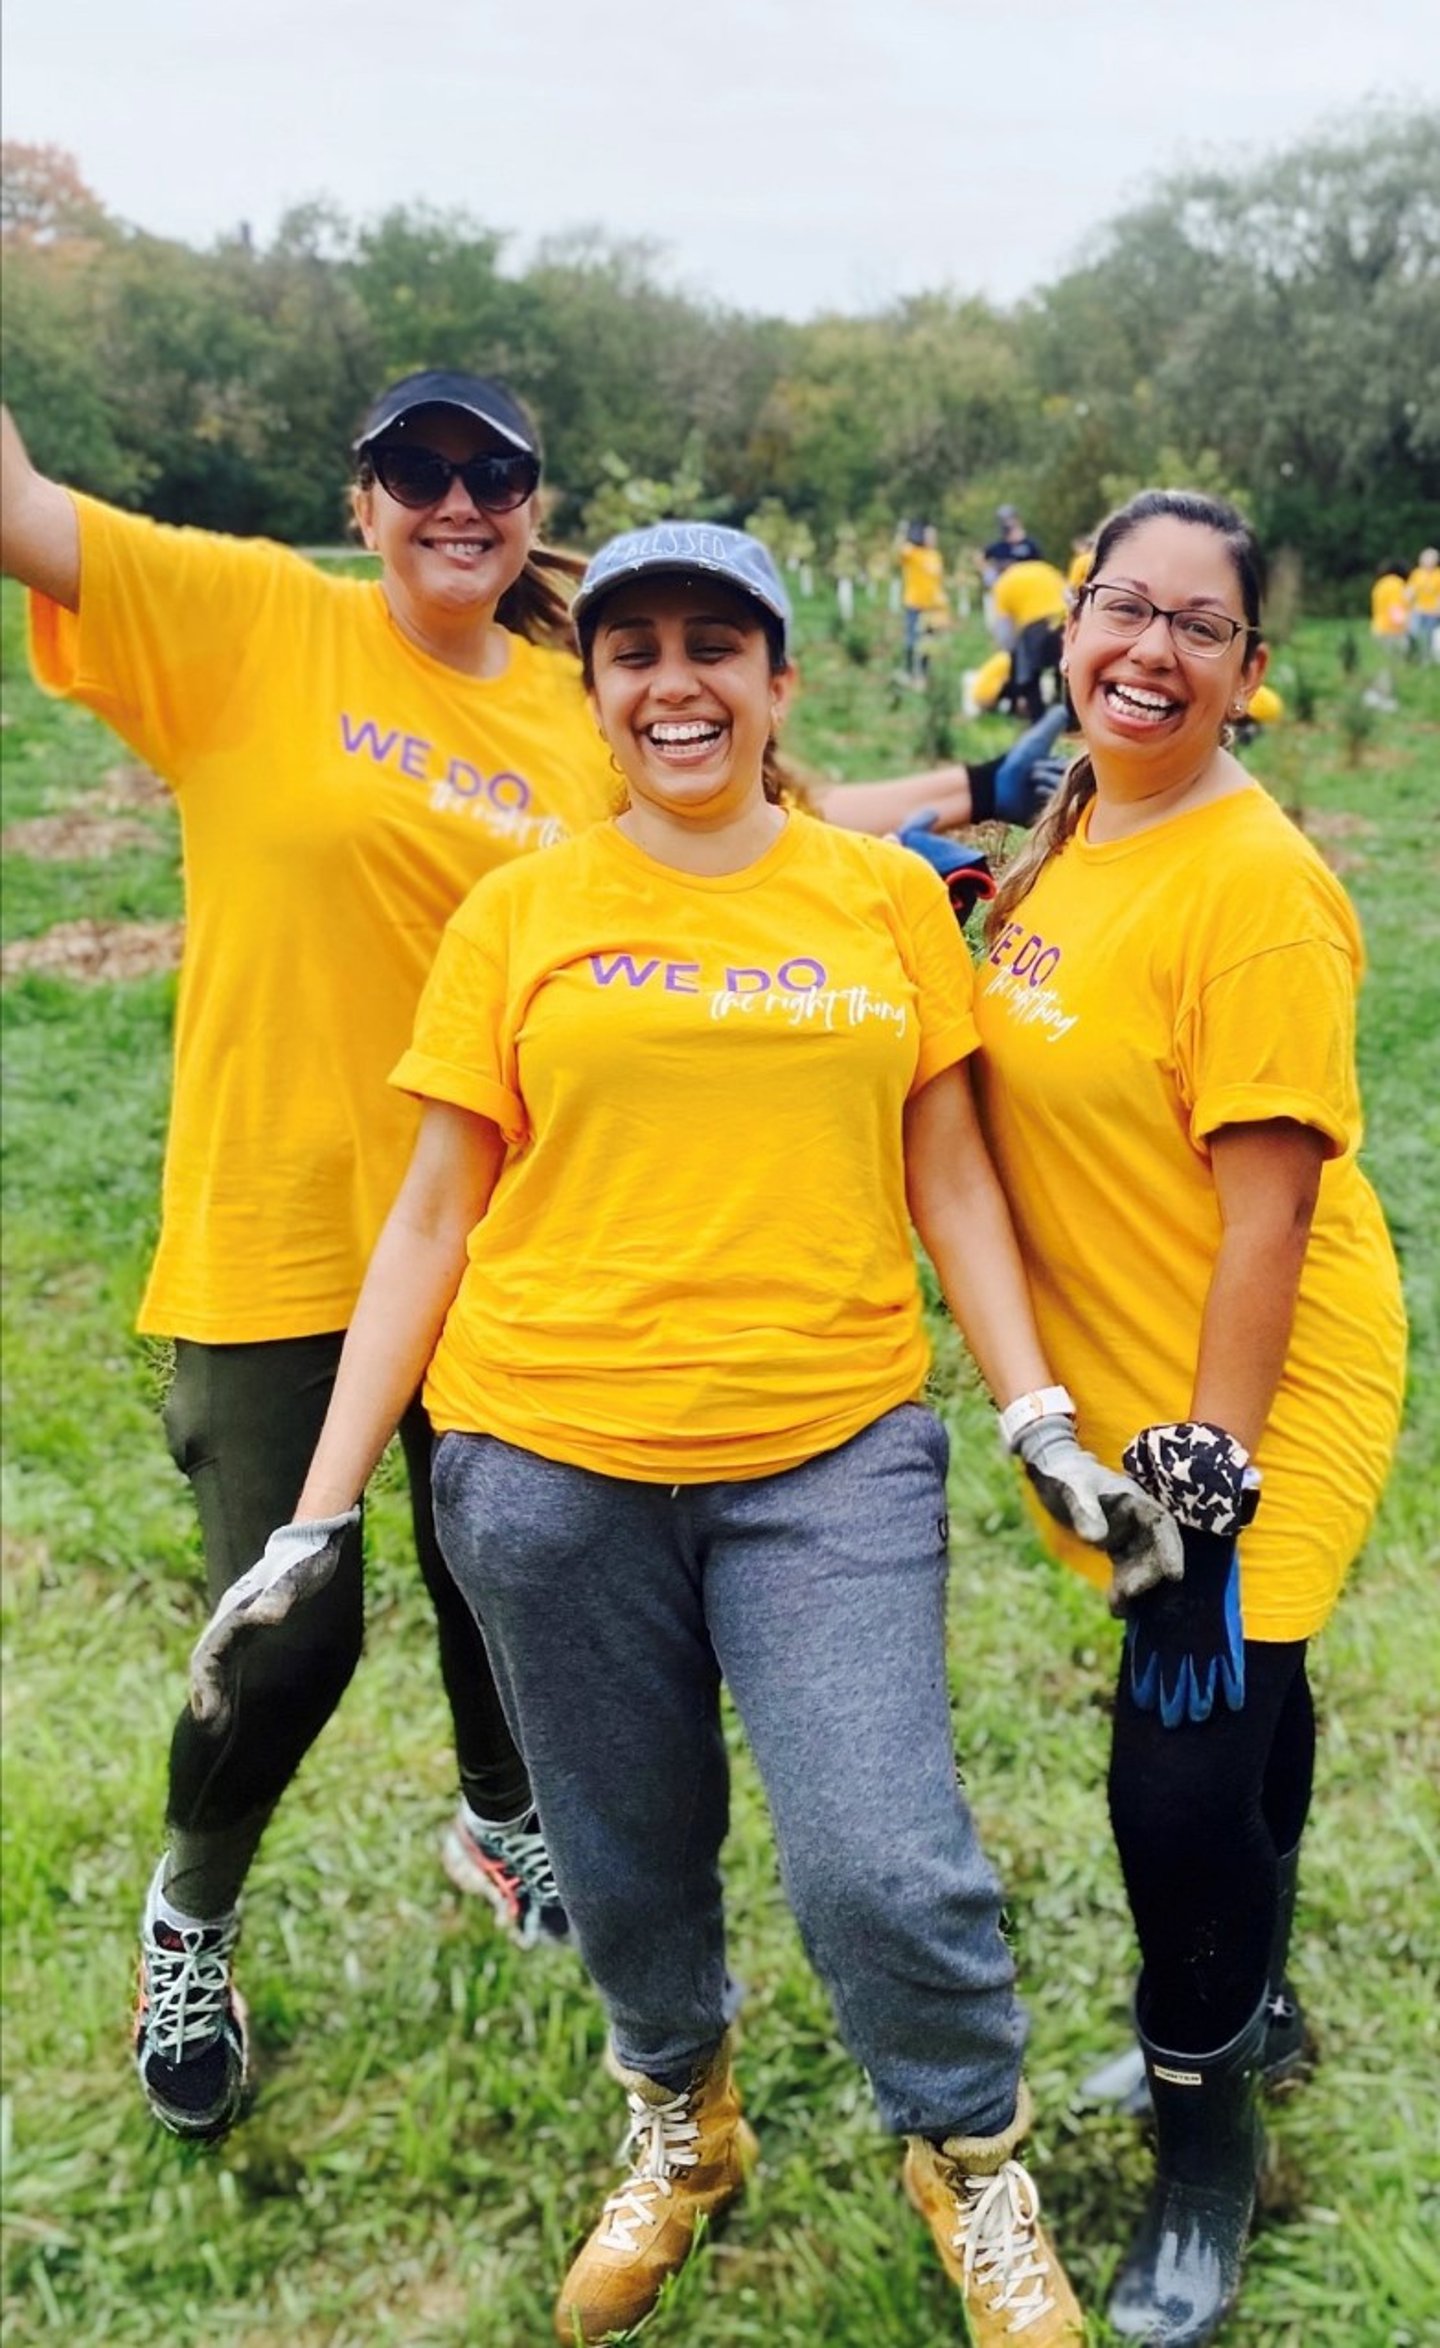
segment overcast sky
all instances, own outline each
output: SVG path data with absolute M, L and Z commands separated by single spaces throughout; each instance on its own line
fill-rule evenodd
M 688 290 L 755 311 L 870 310 L 907 291 L 948 286 L 1008 301 L 1061 271 L 1090 232 L 1171 170 L 1195 161 L 1232 167 L 1289 143 L 1365 99 L 1440 104 L 1440 19 L 1432 0 L 813 0 L 392 0 L 6 0 L 1 37 L 5 136 L 69 149 L 106 208 L 142 228 L 201 244 L 245 221 L 264 242 L 289 204 L 328 195 L 355 219 L 401 203 L 460 207 L 515 238 L 511 258 L 522 263 L 539 236 L 587 225 L 662 243 L 672 278 Z

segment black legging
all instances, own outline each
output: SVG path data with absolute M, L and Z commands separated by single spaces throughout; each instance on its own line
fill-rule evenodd
M 1316 1734 L 1304 1643 L 1245 1642 L 1246 1700 L 1240 1713 L 1229 1712 L 1219 1698 L 1209 1721 L 1169 1729 L 1133 1704 L 1123 1663 L 1116 1703 L 1109 1777 L 1110 1813 L 1142 1958 L 1141 2027 L 1160 2046 L 1200 2054 L 1224 2045 L 1244 2025 L 1264 1994 L 1277 1903 L 1277 1859 L 1297 1846 L 1308 1814 Z
M 256 1638 L 244 1652 L 230 1727 L 220 1739 L 199 1728 L 187 1708 L 175 1723 L 167 1811 L 186 1878 L 190 1913 L 216 1914 L 232 1904 L 266 1821 L 345 1691 L 360 1656 L 364 1623 L 362 1544 L 358 1530 L 346 1543 L 332 1580 L 287 1620 Z M 199 1512 L 210 1603 L 259 1558 L 270 1532 L 290 1518 L 324 1419 L 344 1337 L 339 1333 L 245 1345 L 180 1344 L 164 1421 L 173 1457 L 191 1484 Z M 435 1534 L 430 1487 L 431 1430 L 417 1401 L 402 1423 L 417 1555 L 435 1614 L 443 1679 L 452 1712 L 461 1786 L 481 1815 L 510 1818 L 529 1805 L 528 1780 L 499 1703 L 482 1638 L 445 1565 Z

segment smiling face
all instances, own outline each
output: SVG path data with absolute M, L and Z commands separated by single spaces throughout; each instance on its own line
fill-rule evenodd
M 630 788 L 633 811 L 704 828 L 721 828 L 764 806 L 763 766 L 766 746 L 788 700 L 792 671 L 772 672 L 770 645 L 758 609 L 743 592 L 693 576 L 661 575 L 632 581 L 606 597 L 593 633 L 591 703 L 602 732 Z
M 397 617 L 420 641 L 473 619 L 488 623 L 501 596 L 519 577 L 531 547 L 535 524 L 535 499 L 505 514 L 478 508 L 456 476 L 441 499 L 419 511 L 400 504 L 375 479 L 354 491 L 354 510 L 365 544 L 382 559 L 384 590 Z M 463 410 L 435 407 L 415 410 L 405 421 L 405 439 L 459 463 L 481 454 L 513 454 L 512 446 Z
M 1140 635 L 1126 641 L 1110 633 L 1087 597 L 1073 610 L 1066 632 L 1067 684 L 1091 757 L 1114 768 L 1138 763 L 1155 769 L 1158 788 L 1200 770 L 1219 744 L 1222 726 L 1241 713 L 1264 672 L 1265 651 L 1242 632 L 1218 658 L 1203 658 L 1175 644 L 1168 621 L 1155 617 Z M 1250 625 L 1234 560 L 1224 535 L 1211 527 L 1158 514 L 1137 524 L 1095 564 L 1089 583 L 1133 589 L 1163 610 L 1202 610 Z

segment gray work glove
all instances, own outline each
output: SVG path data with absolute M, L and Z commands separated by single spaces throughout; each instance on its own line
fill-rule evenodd
M 1185 1571 L 1180 1531 L 1164 1507 L 1127 1475 L 1109 1469 L 1079 1444 L 1072 1419 L 1058 1413 L 1036 1419 L 1017 1433 L 1013 1446 L 1044 1507 L 1058 1522 L 1107 1553 L 1113 1566 L 1109 1602 L 1112 1613 L 1122 1615 L 1130 1602 L 1165 1581 L 1180 1581 Z
M 190 1656 L 189 1706 L 196 1722 L 219 1736 L 227 1727 L 232 1713 L 235 1673 L 240 1653 L 256 1630 L 284 1621 L 294 1605 L 321 1589 L 333 1575 L 346 1534 L 360 1522 L 358 1506 L 341 1515 L 292 1523 L 272 1533 L 261 1558 L 224 1593 Z

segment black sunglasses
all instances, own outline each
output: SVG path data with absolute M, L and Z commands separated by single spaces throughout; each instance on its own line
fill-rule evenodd
M 480 455 L 457 463 L 424 446 L 382 442 L 366 453 L 374 475 L 388 495 L 407 508 L 418 510 L 439 503 L 458 476 L 474 507 L 494 513 L 514 511 L 533 495 L 540 478 L 540 462 L 531 452 Z

